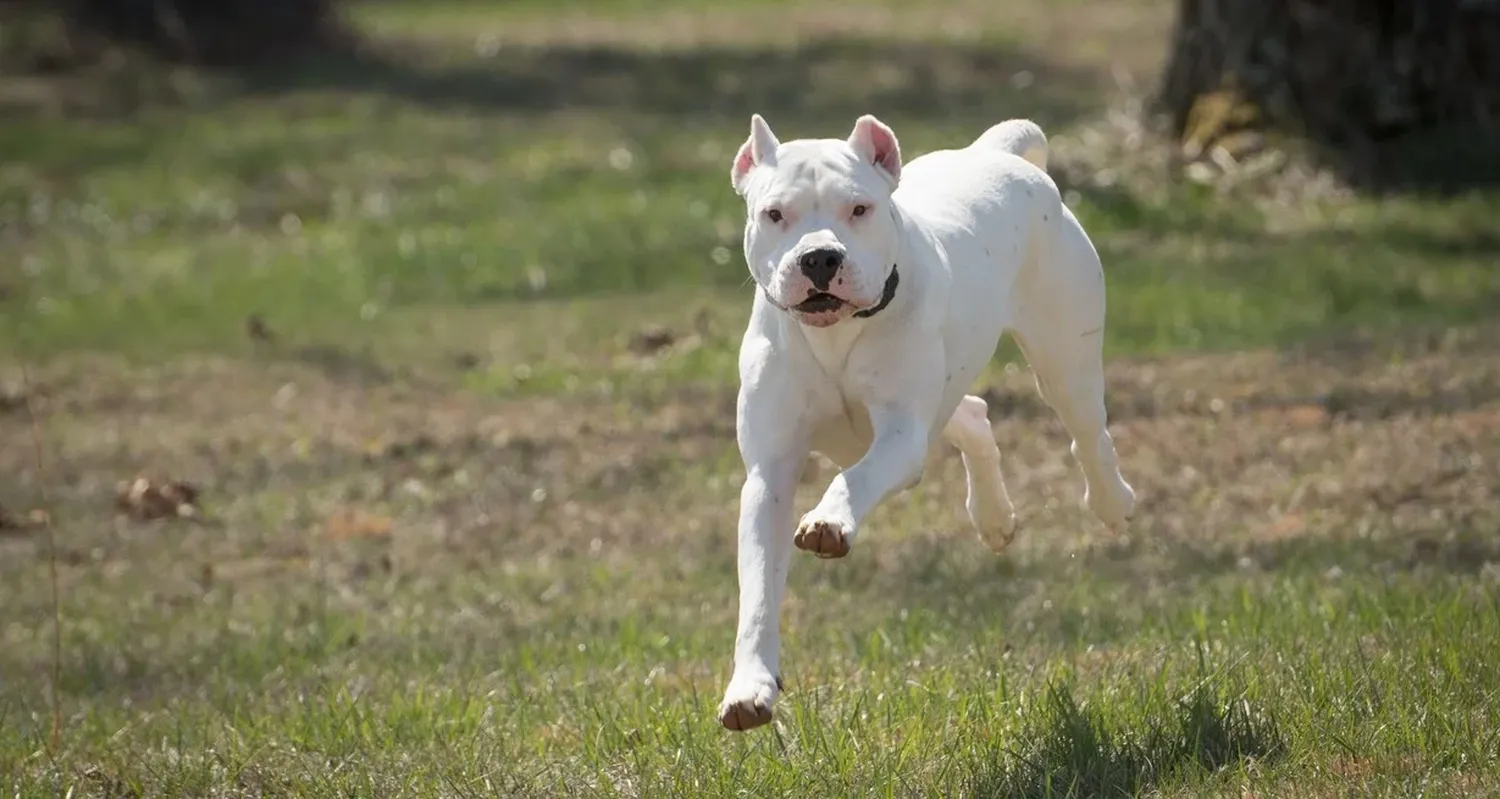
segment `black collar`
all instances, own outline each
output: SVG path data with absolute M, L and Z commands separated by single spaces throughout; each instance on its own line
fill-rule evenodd
M 870 318 L 886 308 L 894 298 L 899 281 L 898 267 L 894 264 L 884 287 L 880 303 L 870 308 L 856 312 L 854 316 L 858 318 Z

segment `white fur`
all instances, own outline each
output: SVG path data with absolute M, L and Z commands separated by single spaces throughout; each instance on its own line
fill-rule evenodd
M 964 149 L 931 152 L 902 166 L 895 134 L 873 117 L 860 117 L 850 138 L 780 142 L 758 114 L 731 170 L 732 183 L 748 204 L 744 254 L 758 290 L 740 353 L 737 441 L 748 474 L 741 493 L 738 540 L 739 614 L 733 673 L 718 714 L 724 726 L 741 731 L 769 722 L 780 687 L 780 609 L 793 545 L 827 558 L 846 555 L 867 515 L 884 498 L 919 482 L 929 452 L 942 440 L 960 451 L 968 477 L 967 513 L 981 538 L 998 551 L 1009 543 L 1017 527 L 984 401 L 966 392 L 992 357 L 1002 332 L 1013 334 L 1035 373 L 1038 390 L 1065 423 L 1085 477 L 1087 506 L 1113 531 L 1123 529 L 1135 506 L 1134 492 L 1122 477 L 1106 421 L 1101 357 L 1106 293 L 1099 257 L 1046 171 L 1046 137 L 1034 123 L 1015 119 L 996 125 Z M 830 248 L 846 255 L 829 292 L 847 302 L 836 312 L 802 313 L 793 308 L 813 290 L 797 264 L 801 254 Z M 797 520 L 792 501 L 806 459 L 815 450 L 842 467 L 813 510 Z M 899 270 L 898 287 L 888 307 L 865 319 L 853 313 L 876 305 L 893 265 Z M 857 218 L 850 209 L 861 203 L 869 208 Z

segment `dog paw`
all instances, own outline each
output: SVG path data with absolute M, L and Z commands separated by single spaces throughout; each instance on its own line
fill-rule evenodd
M 975 528 L 980 539 L 996 554 L 1002 554 L 1015 539 L 1020 531 L 1020 524 L 1017 516 L 1013 513 L 999 523 L 988 523 L 982 526 L 976 523 Z
M 1117 484 L 1112 486 L 1108 490 L 1099 492 L 1085 491 L 1085 502 L 1090 509 L 1113 535 L 1123 535 L 1128 529 L 1130 520 L 1134 515 L 1137 500 L 1134 490 L 1121 479 Z
M 810 513 L 801 522 L 795 534 L 794 542 L 797 547 L 824 559 L 841 558 L 848 555 L 854 535 L 854 524 L 847 522 L 842 522 L 818 516 Z
M 772 706 L 782 686 L 780 678 L 766 673 L 733 677 L 718 710 L 719 721 L 726 728 L 732 731 L 743 732 L 769 723 L 773 716 Z
M 1002 553 L 1014 540 L 1019 530 L 1019 523 L 1012 504 L 1004 497 L 1003 486 L 998 491 L 988 496 L 981 494 L 970 494 L 966 503 L 966 509 L 972 526 L 981 541 L 996 553 Z

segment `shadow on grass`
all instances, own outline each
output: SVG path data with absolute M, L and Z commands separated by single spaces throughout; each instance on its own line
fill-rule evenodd
M 1209 395 L 1188 402 L 1180 394 L 1158 392 L 1148 385 L 1120 381 L 1107 387 L 1106 404 L 1111 423 L 1172 417 L 1219 418 L 1223 413 L 1246 414 L 1267 411 L 1291 412 L 1313 406 L 1325 412 L 1330 423 L 1383 421 L 1405 416 L 1420 418 L 1482 410 L 1500 401 L 1500 379 L 1486 371 L 1463 376 L 1451 371 L 1423 381 L 1412 380 L 1399 384 L 1375 384 L 1343 374 L 1353 364 L 1380 364 L 1436 356 L 1500 356 L 1500 327 L 1492 323 L 1455 325 L 1437 322 L 1426 324 L 1409 324 L 1397 331 L 1368 328 L 1305 336 L 1287 342 L 1280 352 L 1287 362 L 1328 366 L 1328 379 L 1314 392 L 1303 393 L 1272 382 L 1261 382 L 1254 390 L 1232 398 L 1216 409 Z M 1029 385 L 1021 387 L 976 386 L 988 406 L 990 420 L 997 422 L 1009 419 L 1056 421 L 1056 414 Z M 996 359 L 1026 365 L 1022 354 L 1007 339 Z
M 1198 770 L 1212 772 L 1241 763 L 1277 758 L 1287 747 L 1277 724 L 1243 697 L 1229 695 L 1204 684 L 1163 712 L 1146 714 L 1145 719 L 1129 725 L 1113 721 L 1087 703 L 1080 704 L 1066 686 L 1050 685 L 1044 704 L 1020 737 L 1017 748 L 994 752 L 994 757 L 978 764 L 968 778 L 963 794 L 976 797 L 1098 797 L 1137 795 L 1163 780 Z
M 1051 642 L 1070 650 L 1123 646 L 1140 635 L 1146 616 L 1159 617 L 1163 608 L 1133 598 L 1169 587 L 1175 592 L 1202 592 L 1211 583 L 1228 590 L 1287 581 L 1300 585 L 1322 585 L 1342 574 L 1359 581 L 1412 577 L 1415 584 L 1439 583 L 1453 577 L 1475 578 L 1500 559 L 1500 542 L 1493 537 L 1497 515 L 1486 509 L 1452 511 L 1445 521 L 1419 529 L 1409 525 L 1401 530 L 1365 538 L 1313 533 L 1282 538 L 1246 537 L 1187 539 L 1144 519 L 1129 535 L 1065 557 L 1005 558 L 956 561 L 954 554 L 916 538 L 899 546 L 900 570 L 830 571 L 812 579 L 821 590 L 878 597 L 891 613 L 916 608 L 950 618 L 968 618 L 977 613 L 1015 621 L 1005 636 L 1019 647 Z M 1406 491 L 1373 491 L 1368 503 L 1389 513 L 1453 507 L 1441 480 Z M 1070 585 L 1091 595 L 1085 606 L 1064 602 L 1041 614 L 1029 603 L 1040 590 Z M 1133 597 L 1118 603 L 1107 597 Z M 959 546 L 979 546 L 969 540 Z
M 1212 193 L 1190 185 L 1185 189 L 1198 192 L 1164 204 L 1145 200 L 1127 185 L 1098 186 L 1090 184 L 1068 168 L 1071 164 L 1061 163 L 1048 167 L 1061 190 L 1075 189 L 1088 204 L 1092 212 L 1108 220 L 1111 227 L 1150 232 L 1175 232 L 1187 229 L 1205 237 L 1230 243 L 1262 246 L 1267 240 L 1332 246 L 1376 242 L 1382 246 L 1412 254 L 1413 258 L 1433 257 L 1500 256 L 1500 232 L 1471 225 L 1453 230 L 1399 219 L 1386 220 L 1379 228 L 1354 231 L 1320 228 L 1311 231 L 1270 235 L 1259 217 L 1246 213 L 1242 205 L 1216 203 Z
M 1039 56 L 1018 51 L 1004 43 L 907 42 L 836 36 L 806 40 L 793 47 L 714 47 L 662 52 L 611 46 L 509 46 L 486 58 L 470 56 L 460 60 L 405 46 L 312 56 L 275 67 L 242 71 L 242 88 L 250 94 L 271 95 L 310 90 L 382 94 L 431 108 L 540 113 L 564 111 L 611 112 L 673 115 L 687 122 L 746 120 L 751 112 L 847 122 L 862 113 L 925 116 L 935 119 L 1031 114 L 1050 124 L 1061 124 L 1096 106 L 1097 77 L 1049 64 Z M 1028 70 L 1045 90 L 1018 90 L 1009 83 L 1012 75 Z
M 1493 131 L 1476 126 L 1448 126 L 1431 130 L 1414 132 L 1389 140 L 1357 146 L 1336 142 L 1313 142 L 1314 152 L 1322 162 L 1359 190 L 1374 195 L 1399 195 L 1447 197 L 1470 191 L 1500 187 L 1500 140 Z
M 620 45 L 507 45 L 490 53 L 475 53 L 473 40 L 461 38 L 440 44 L 387 39 L 360 42 L 352 35 L 266 59 L 219 65 L 211 73 L 231 79 L 227 91 L 216 90 L 190 104 L 206 111 L 243 96 L 272 97 L 309 90 L 382 95 L 431 109 L 538 114 L 563 111 L 673 115 L 687 121 L 744 120 L 753 112 L 845 121 L 863 113 L 922 116 L 935 120 L 1028 114 L 1055 126 L 1097 105 L 1099 76 L 1049 63 L 1045 56 L 1003 42 L 903 41 L 835 35 L 804 38 L 793 46 L 755 43 L 740 47 L 710 45 L 666 51 Z M 52 114 L 60 108 L 77 117 L 126 117 L 148 105 L 172 105 L 173 90 L 164 65 L 135 49 L 97 44 L 97 56 L 44 70 L 26 67 L 14 43 L 0 43 L 0 73 L 14 77 L 53 78 L 51 93 L 70 95 L 39 98 L 0 93 L 0 108 L 24 118 L 30 101 Z M 1010 79 L 1023 71 L 1038 89 L 1016 89 Z M 87 91 L 97 84 L 110 84 L 109 92 Z M 157 88 L 145 93 L 131 88 L 149 84 Z
M 1406 530 L 1399 534 L 1376 539 L 1361 539 L 1358 543 L 1314 535 L 1284 540 L 1257 540 L 1234 547 L 1188 545 L 1176 547 L 1165 571 L 1178 577 L 1211 578 L 1249 569 L 1266 574 L 1317 573 L 1336 568 L 1338 573 L 1375 574 L 1385 575 L 1418 572 L 1434 575 L 1477 576 L 1500 558 L 1500 543 L 1492 536 L 1493 521 L 1486 522 L 1482 512 L 1458 512 L 1447 530 Z M 1371 504 L 1393 512 L 1398 508 L 1426 504 L 1436 507 L 1448 504 L 1423 492 L 1434 486 L 1416 486 L 1406 492 L 1381 492 L 1370 495 Z

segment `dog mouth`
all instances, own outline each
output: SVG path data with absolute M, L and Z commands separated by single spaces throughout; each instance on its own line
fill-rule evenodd
M 792 308 L 801 313 L 813 314 L 824 313 L 838 310 L 846 305 L 846 301 L 827 292 L 818 292 L 810 295 Z

